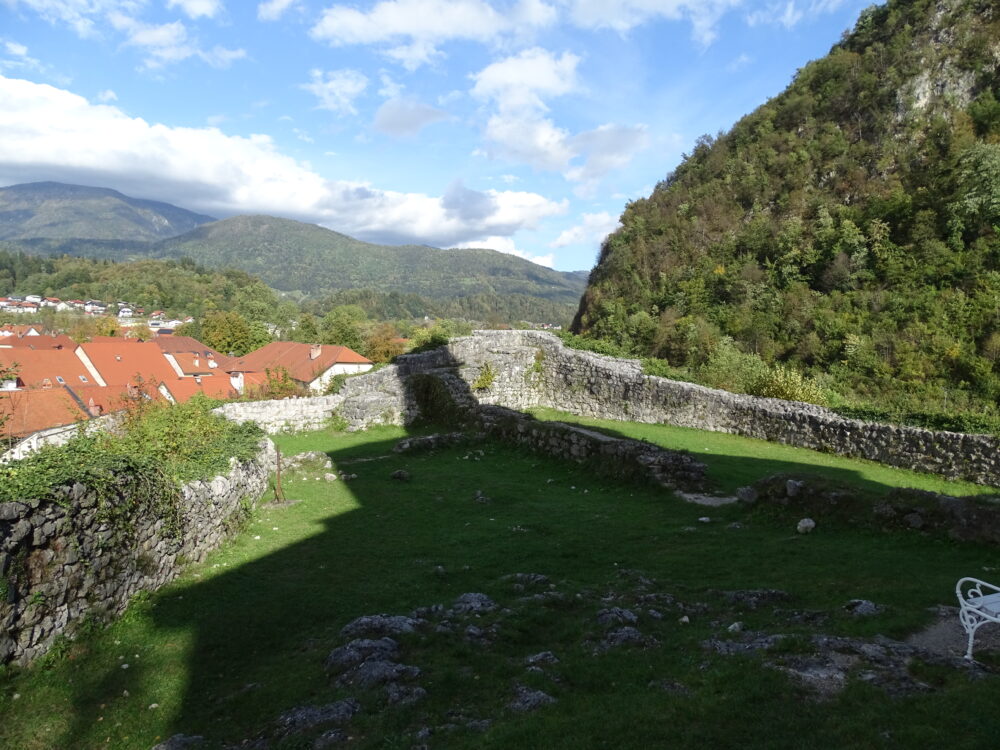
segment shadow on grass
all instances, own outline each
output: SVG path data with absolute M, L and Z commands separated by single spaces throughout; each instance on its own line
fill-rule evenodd
M 74 685 L 74 722 L 58 747 L 149 747 L 113 736 L 114 728 L 94 722 L 110 700 L 163 678 L 159 670 L 176 670 L 181 687 L 162 699 L 161 708 L 133 707 L 134 726 L 162 740 L 174 733 L 206 735 L 212 748 L 241 741 L 268 727 L 282 712 L 297 705 L 322 705 L 345 695 L 324 675 L 323 664 L 343 625 L 362 614 L 404 614 L 419 606 L 449 601 L 462 591 L 477 591 L 500 572 L 569 571 L 586 579 L 634 556 L 640 565 L 659 554 L 656 541 L 666 518 L 653 508 L 650 518 L 621 516 L 613 529 L 601 503 L 624 503 L 632 493 L 657 493 L 627 484 L 601 483 L 584 466 L 534 458 L 514 449 L 500 449 L 501 462 L 487 462 L 488 471 L 478 471 L 474 451 L 445 451 L 441 456 L 393 454 L 396 438 L 327 452 L 337 466 L 360 476 L 348 483 L 296 482 L 285 488 L 289 498 L 308 501 L 281 510 L 264 504 L 258 513 L 259 535 L 251 528 L 231 545 L 246 560 L 225 569 L 203 567 L 204 580 L 188 578 L 135 607 L 129 616 L 146 619 L 152 632 L 175 644 L 176 663 L 134 661 L 128 669 L 79 669 L 80 681 Z M 758 478 L 778 471 L 801 472 L 802 464 L 707 454 L 702 457 L 726 474 Z M 256 539 L 291 523 L 316 531 L 260 557 L 251 552 Z M 878 489 L 854 471 L 824 468 L 820 473 L 836 481 Z M 703 511 L 693 506 L 672 509 L 670 520 L 692 523 Z M 704 565 L 724 577 L 736 557 Z M 585 482 L 596 487 L 590 500 L 569 492 Z M 399 467 L 414 472 L 412 484 L 390 478 Z M 532 518 L 531 534 L 514 533 L 521 517 Z M 475 504 L 474 493 L 485 486 L 493 503 Z M 409 392 L 410 399 L 427 407 L 428 393 Z M 743 569 L 736 577 L 755 580 L 753 570 Z M 82 660 L 109 657 L 109 648 Z M 529 476 L 536 465 L 551 476 Z M 547 490 L 549 478 L 561 489 Z M 641 554 L 628 547 L 646 544 Z
M 627 429 L 612 427 L 609 420 L 596 420 L 543 408 L 533 410 L 535 418 L 563 422 L 621 439 L 642 440 L 672 450 L 685 450 L 708 466 L 707 477 L 713 491 L 727 493 L 771 475 L 784 474 L 802 478 L 821 477 L 825 483 L 853 487 L 873 496 L 883 495 L 898 487 L 925 489 L 961 497 L 996 493 L 996 488 L 978 487 L 966 482 L 951 482 L 935 475 L 925 474 L 863 460 L 721 432 L 714 432 L 662 424 L 630 423 Z M 836 464 L 853 464 L 866 469 L 845 468 Z M 749 456 L 745 451 L 752 447 L 759 455 Z M 779 454 L 791 454 L 792 458 L 779 458 Z M 885 477 L 886 482 L 870 475 Z

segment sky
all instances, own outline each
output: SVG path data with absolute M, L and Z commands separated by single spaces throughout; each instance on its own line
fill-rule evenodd
M 870 2 L 853 0 L 392 0 L 347 3 L 317 0 L 0 0 L 0 186 L 47 180 L 113 188 L 134 197 L 164 201 L 219 218 L 256 212 L 310 222 L 374 243 L 493 248 L 564 271 L 590 269 L 628 202 L 648 195 L 704 134 L 717 134 L 784 89 L 805 63 L 826 54 Z

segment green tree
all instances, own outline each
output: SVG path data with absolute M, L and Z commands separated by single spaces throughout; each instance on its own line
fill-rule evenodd
M 345 346 L 360 353 L 365 353 L 365 341 L 363 331 L 363 327 L 368 318 L 363 309 L 357 305 L 350 304 L 334 307 L 323 317 L 321 329 L 321 343 Z
M 320 343 L 320 334 L 317 325 L 315 316 L 309 313 L 303 313 L 299 317 L 291 336 L 291 340 L 302 343 Z
M 259 347 L 260 329 L 255 331 L 244 317 L 237 312 L 213 311 L 206 314 L 201 324 L 202 334 L 202 342 L 214 349 L 226 354 L 241 356 Z

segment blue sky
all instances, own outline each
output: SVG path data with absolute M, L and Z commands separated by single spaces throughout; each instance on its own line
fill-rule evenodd
M 704 133 L 716 133 L 782 90 L 804 63 L 825 54 L 869 2 L 838 0 L 393 0 L 347 3 L 313 0 L 0 0 L 0 186 L 47 179 L 110 187 L 137 197 L 161 200 L 221 218 L 242 213 L 264 213 L 312 222 L 373 242 L 495 248 L 563 270 L 588 269 L 628 201 L 647 195 Z

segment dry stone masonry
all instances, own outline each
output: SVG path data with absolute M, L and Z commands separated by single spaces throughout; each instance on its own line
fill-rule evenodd
M 460 405 L 488 405 L 519 409 L 543 406 L 597 418 L 667 424 L 736 434 L 848 456 L 989 485 L 1000 485 L 1000 441 L 996 436 L 963 434 L 864 422 L 845 418 L 819 406 L 743 395 L 643 374 L 640 362 L 569 349 L 553 334 L 536 331 L 478 331 L 431 352 L 401 356 L 393 366 L 348 380 L 339 395 L 312 399 L 227 405 L 219 411 L 236 420 L 252 419 L 267 430 L 321 426 L 336 412 L 355 430 L 381 423 L 407 424 L 420 414 L 406 383 L 413 374 L 436 374 Z M 495 374 L 488 388 L 478 391 L 472 388 L 487 367 Z
M 134 593 L 156 589 L 174 578 L 185 561 L 199 561 L 222 543 L 239 525 L 266 490 L 275 459 L 274 444 L 265 439 L 255 460 L 239 463 L 234 460 L 228 475 L 186 484 L 181 490 L 179 527 L 171 530 L 159 514 L 146 512 L 124 518 L 128 531 L 124 532 L 103 512 L 95 493 L 80 483 L 62 488 L 60 502 L 38 499 L 0 504 L 0 664 L 12 661 L 24 664 L 48 650 L 59 635 L 71 634 L 74 626 L 87 617 L 110 617 L 123 612 Z

